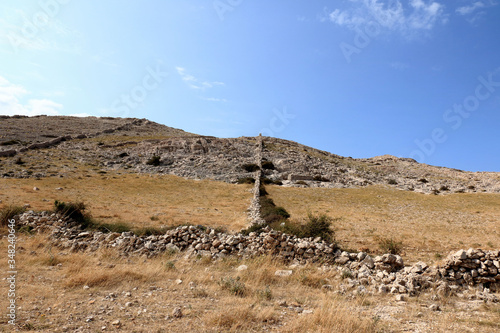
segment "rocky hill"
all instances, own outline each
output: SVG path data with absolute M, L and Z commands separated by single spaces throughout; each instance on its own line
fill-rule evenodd
M 201 136 L 155 123 L 145 119 L 86 117 L 88 118 L 39 116 L 35 117 L 0 117 L 0 176 L 5 177 L 31 177 L 64 176 L 80 166 L 85 166 L 96 172 L 116 171 L 126 173 L 172 174 L 193 179 L 213 179 L 233 183 L 252 177 L 256 162 L 257 137 L 223 138 Z M 361 187 L 375 184 L 391 186 L 399 189 L 425 193 L 442 194 L 460 192 L 479 192 L 500 193 L 500 174 L 489 172 L 469 172 L 421 164 L 411 159 L 399 158 L 388 155 L 364 159 L 347 158 L 282 139 L 263 137 L 262 152 L 263 174 L 268 180 L 283 186 L 318 187 L 340 188 L 345 187 Z M 57 161 L 64 161 L 61 166 Z

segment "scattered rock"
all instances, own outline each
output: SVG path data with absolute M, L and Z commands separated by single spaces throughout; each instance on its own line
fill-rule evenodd
M 179 318 L 183 317 L 183 315 L 182 311 L 180 307 L 178 307 L 173 310 L 172 315 L 175 318 Z
M 291 270 L 279 270 L 275 271 L 275 276 L 280 276 L 284 277 L 292 275 L 293 271 Z
M 236 270 L 239 271 L 244 271 L 248 269 L 248 266 L 246 265 L 241 265 L 237 267 Z
M 433 311 L 441 311 L 441 309 L 439 305 L 437 304 L 431 304 L 429 307 L 430 310 Z

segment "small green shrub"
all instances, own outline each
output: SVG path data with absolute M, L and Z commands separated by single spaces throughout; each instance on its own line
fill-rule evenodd
M 315 181 L 324 182 L 330 182 L 330 179 L 325 178 L 320 175 L 317 175 L 313 177 L 314 182 Z
M 268 195 L 268 193 L 263 184 L 260 184 L 259 191 L 259 195 L 260 197 L 264 197 L 264 196 Z
M 304 229 L 305 237 L 320 237 L 326 241 L 331 242 L 334 240 L 334 230 L 330 229 L 334 220 L 325 214 L 315 215 L 308 213 L 308 222 L 304 225 Z
M 10 220 L 14 218 L 17 215 L 24 213 L 26 209 L 20 206 L 16 206 L 10 205 L 12 206 L 7 206 L 1 209 L 0 212 L 0 226 L 7 226 Z
M 14 163 L 17 165 L 24 165 L 25 163 L 22 159 L 21 157 L 18 157 Z
M 262 183 L 266 185 L 270 184 L 277 185 L 281 185 L 279 186 L 283 185 L 282 181 L 269 179 L 270 178 L 263 177 L 261 180 Z
M 241 178 L 237 180 L 237 183 L 240 184 L 253 184 L 255 183 L 255 179 L 251 177 L 244 177 L 246 178 Z
M 161 158 L 158 156 L 155 155 L 151 157 L 146 163 L 147 165 L 158 166 L 161 164 Z
M 231 277 L 227 277 L 229 278 L 221 278 L 221 279 L 218 283 L 221 288 L 228 291 L 233 295 L 241 297 L 245 296 L 247 291 L 244 283 L 240 281 L 240 276 L 235 279 Z
M 275 170 L 275 166 L 274 166 L 273 162 L 269 161 L 263 161 L 262 164 L 262 168 L 264 169 L 271 170 Z
M 256 295 L 257 293 L 258 298 L 264 300 L 269 301 L 273 299 L 273 298 L 272 292 L 269 286 L 265 286 L 267 287 L 263 290 L 257 290 Z
M 175 262 L 173 261 L 167 261 L 165 265 L 165 269 L 168 270 L 175 270 Z
M 393 237 L 389 238 L 382 237 L 378 239 L 378 244 L 380 249 L 386 253 L 397 255 L 401 254 L 403 246 L 403 244 L 400 240 L 399 242 L 391 238 Z
M 20 233 L 26 234 L 27 235 L 31 235 L 35 234 L 35 230 L 34 232 L 33 227 L 25 225 L 25 226 L 20 227 L 18 231 Z
M 243 164 L 242 167 L 245 171 L 250 172 L 254 172 L 259 170 L 260 169 L 258 165 L 256 164 Z
M 267 223 L 271 223 L 285 219 L 289 218 L 290 214 L 286 210 L 285 208 L 281 207 L 277 207 L 272 199 L 267 197 L 261 197 L 260 203 L 261 205 L 260 213 L 261 211 L 261 216 Z
M 89 213 L 85 213 L 86 207 L 83 202 L 78 202 L 72 203 L 74 202 L 67 203 L 56 200 L 54 204 L 55 208 L 55 212 L 65 216 L 73 220 L 82 226 L 83 230 L 91 227 L 95 224 Z

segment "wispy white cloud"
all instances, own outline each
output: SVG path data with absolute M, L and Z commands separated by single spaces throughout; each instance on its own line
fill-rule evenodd
M 488 1 L 475 1 L 469 5 L 460 7 L 456 9 L 456 13 L 461 16 L 467 21 L 472 24 L 474 24 L 487 14 L 487 9 L 498 5 L 497 1 L 490 0 Z
M 205 97 L 199 97 L 203 100 L 214 102 L 228 102 L 227 100 L 223 98 Z
M 31 13 L 18 9 L 11 9 L 11 15 L 0 18 L 0 30 L 4 32 L 1 36 L 0 41 L 1 51 L 5 52 L 16 53 L 21 50 L 42 51 L 58 51 L 70 53 L 80 53 L 81 49 L 79 42 L 81 35 L 78 31 L 69 28 L 55 17 L 42 16 L 49 19 L 43 24 L 35 24 L 33 20 L 40 13 L 45 14 L 40 7 L 38 12 Z
M 64 107 L 60 104 L 48 99 L 29 99 L 25 104 L 20 100 L 29 93 L 24 87 L 12 83 L 3 77 L 0 76 L 0 115 L 26 115 L 31 116 L 44 114 L 45 115 L 58 115 L 61 110 Z
M 222 86 L 226 85 L 222 82 L 216 81 L 207 81 L 201 80 L 189 74 L 187 74 L 185 68 L 181 67 L 176 67 L 176 69 L 178 73 L 181 77 L 182 79 L 190 88 L 195 89 L 202 90 L 215 87 L 216 86 Z
M 466 6 L 460 7 L 456 9 L 456 12 L 461 15 L 468 15 L 474 12 L 478 9 L 486 7 L 485 6 L 484 2 L 478 1 L 468 6 Z
M 328 14 L 328 19 L 335 24 L 346 27 L 350 29 L 355 29 L 365 25 L 375 23 L 388 30 L 398 32 L 406 35 L 421 31 L 428 31 L 432 29 L 439 23 L 447 23 L 447 17 L 444 10 L 444 5 L 438 2 L 433 1 L 415 0 L 410 0 L 405 8 L 400 0 L 391 1 L 375 0 L 350 0 L 351 6 L 343 10 L 336 9 Z

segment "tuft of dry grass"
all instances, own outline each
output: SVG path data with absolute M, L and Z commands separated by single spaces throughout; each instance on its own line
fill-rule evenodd
M 254 331 L 255 328 L 267 324 L 271 324 L 276 322 L 278 318 L 278 315 L 274 309 L 270 307 L 257 307 L 243 303 L 240 303 L 233 307 L 224 309 L 222 311 L 212 312 L 205 315 L 204 320 L 207 326 L 220 328 L 225 332 L 243 332 Z
M 367 318 L 357 314 L 353 307 L 353 304 L 339 298 L 334 298 L 326 296 L 322 296 L 321 300 L 313 313 L 307 316 L 300 316 L 284 327 L 283 332 L 290 333 L 301 332 L 328 333 L 332 332 L 347 333 L 361 333 L 376 332 L 377 324 L 377 319 Z

